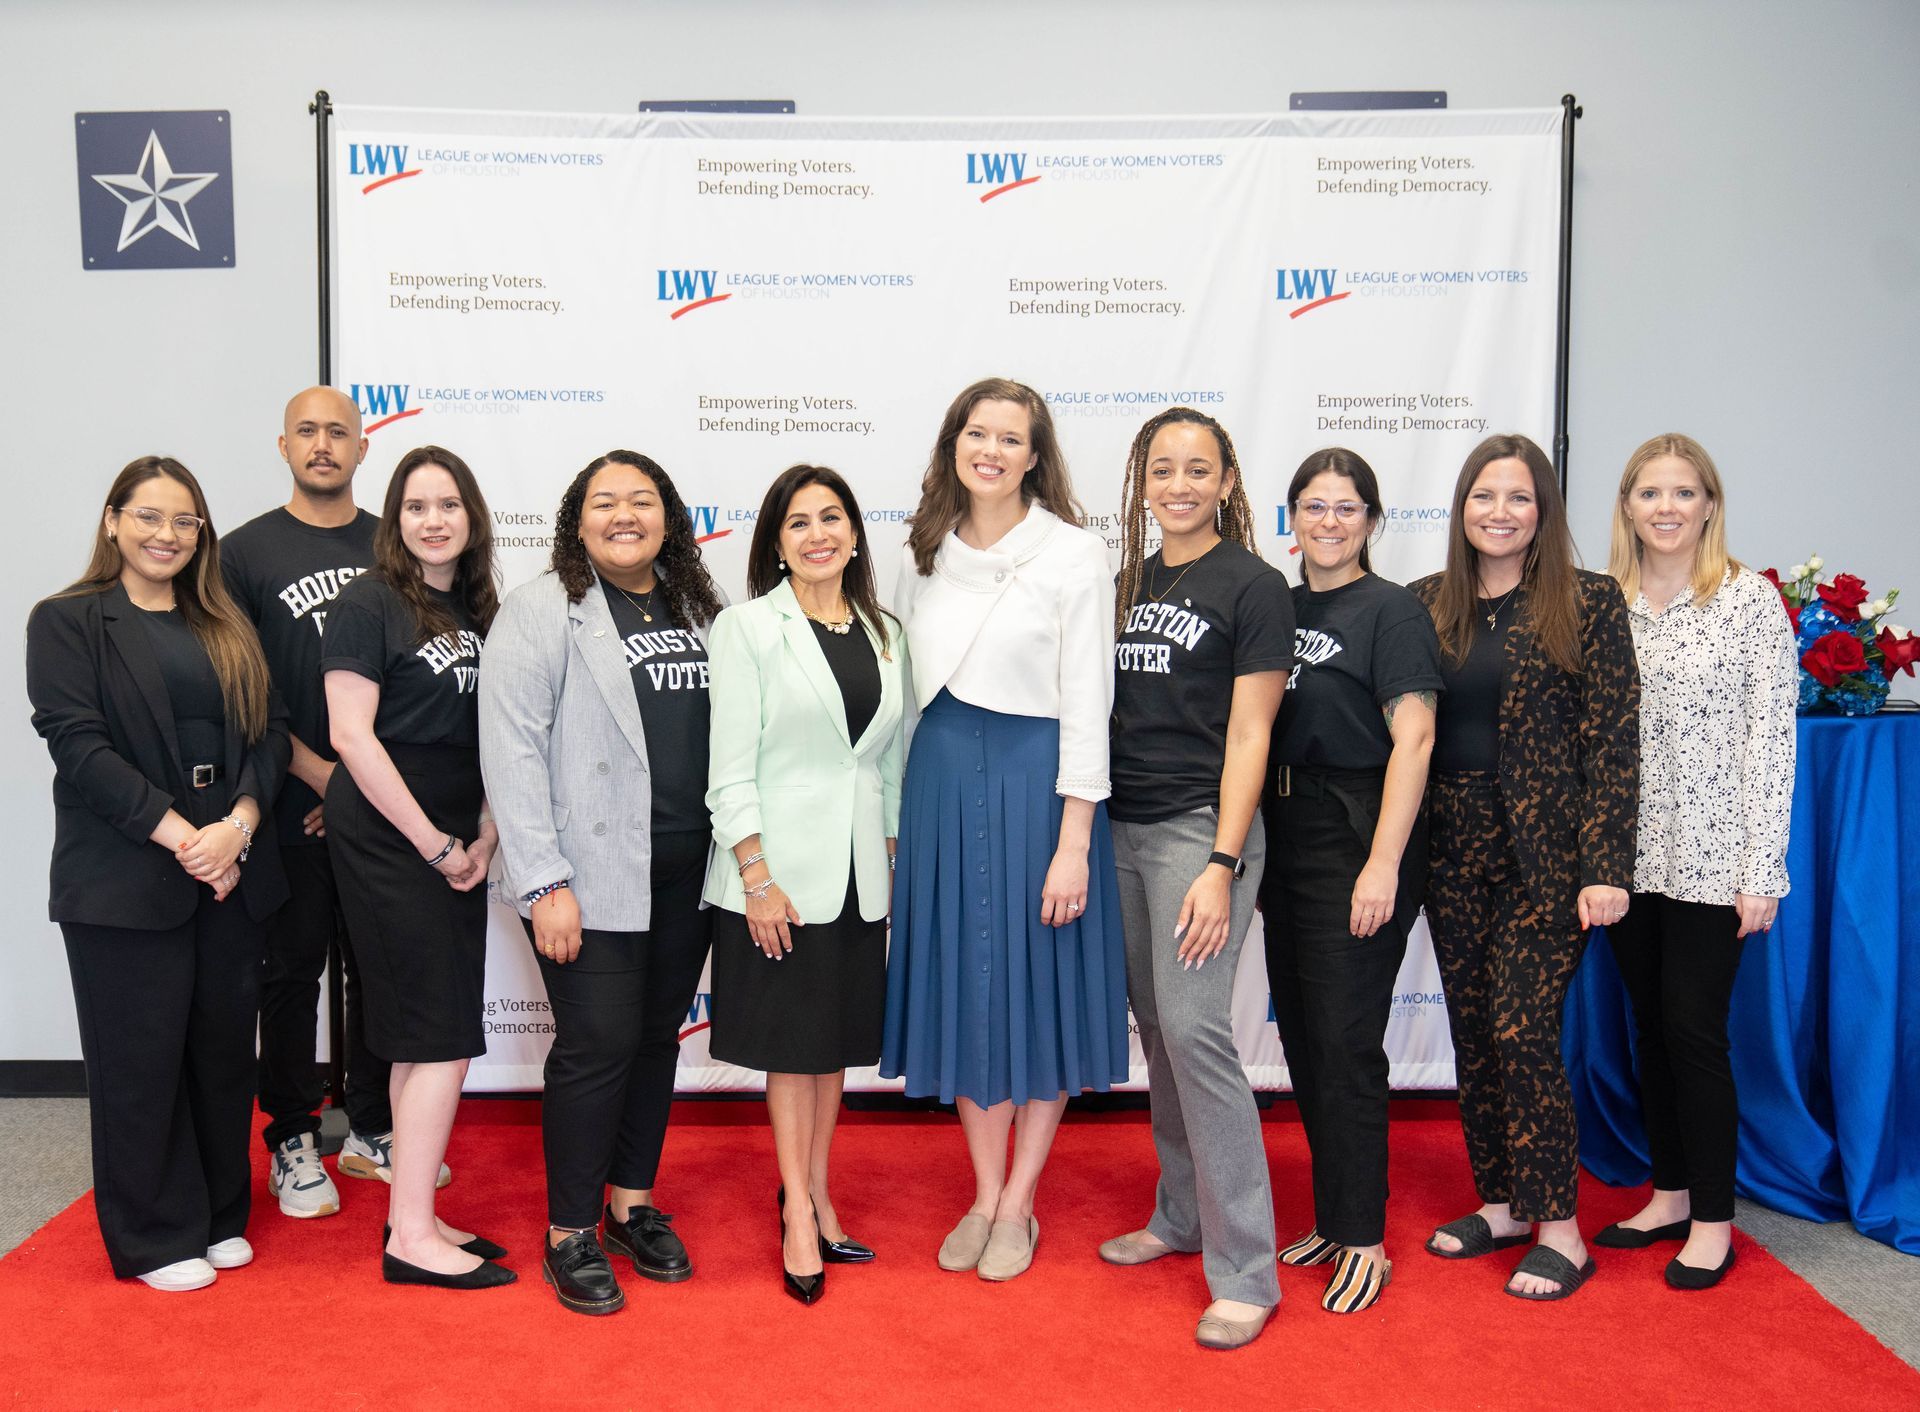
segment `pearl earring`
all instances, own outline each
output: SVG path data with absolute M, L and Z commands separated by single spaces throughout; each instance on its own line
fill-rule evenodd
M 850 551 L 850 558 L 857 558 L 859 553 L 857 546 Z

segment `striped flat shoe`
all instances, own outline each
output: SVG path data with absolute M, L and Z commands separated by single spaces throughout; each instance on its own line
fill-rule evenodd
M 1369 1256 L 1359 1250 L 1343 1249 L 1321 1301 L 1324 1310 L 1341 1314 L 1360 1312 L 1376 1303 L 1392 1276 L 1392 1264 L 1390 1260 L 1378 1264 Z
M 1320 1236 L 1316 1227 L 1279 1252 L 1278 1259 L 1280 1263 L 1295 1267 L 1313 1266 L 1330 1262 L 1340 1255 L 1343 1248 L 1337 1243 Z

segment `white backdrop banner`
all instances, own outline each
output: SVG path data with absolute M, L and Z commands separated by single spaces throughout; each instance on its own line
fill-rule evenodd
M 375 505 L 391 467 L 414 444 L 444 444 L 470 461 L 487 493 L 509 586 L 542 570 L 560 490 L 587 461 L 615 446 L 650 454 L 675 477 L 720 583 L 737 600 L 757 503 L 775 473 L 803 460 L 839 468 L 861 496 L 885 597 L 941 414 L 957 390 L 983 375 L 1007 375 L 1036 387 L 1051 405 L 1078 492 L 1117 557 L 1125 451 L 1143 419 L 1182 402 L 1218 416 L 1235 438 L 1268 559 L 1291 562 L 1284 487 L 1306 453 L 1334 443 L 1357 449 L 1379 472 L 1389 512 L 1376 567 L 1403 582 L 1442 563 L 1451 486 L 1466 450 L 1491 431 L 1552 431 L 1561 109 L 1099 120 L 892 120 L 499 113 L 338 107 L 333 125 L 337 379 L 357 400 L 373 444 L 360 495 Z M 497 905 L 488 961 L 489 1054 L 471 1066 L 470 1088 L 537 1088 L 551 1030 L 544 990 L 516 919 Z M 1438 975 L 1423 924 L 1402 967 L 1387 1038 L 1396 1088 L 1451 1088 L 1454 1069 Z M 1255 929 L 1243 957 L 1234 1028 L 1251 1081 L 1287 1088 Z M 686 1023 L 679 1082 L 688 1091 L 760 1086 L 762 1076 L 708 1058 L 704 987 Z M 848 1075 L 854 1088 L 888 1088 L 871 1070 Z

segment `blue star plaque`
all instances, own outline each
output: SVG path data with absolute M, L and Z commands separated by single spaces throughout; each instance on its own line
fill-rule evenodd
M 76 136 L 83 265 L 88 270 L 233 267 L 235 261 L 230 116 L 226 110 L 76 113 Z

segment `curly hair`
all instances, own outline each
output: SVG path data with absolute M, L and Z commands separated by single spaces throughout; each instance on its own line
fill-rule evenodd
M 1187 406 L 1174 406 L 1150 418 L 1139 430 L 1129 451 L 1123 488 L 1124 532 L 1122 563 L 1117 582 L 1115 632 L 1120 633 L 1137 592 L 1145 553 L 1147 511 L 1146 502 L 1146 471 L 1152 440 L 1161 429 L 1174 423 L 1202 426 L 1213 433 L 1221 452 L 1223 471 L 1233 479 L 1227 500 L 1215 509 L 1215 528 L 1221 537 L 1257 554 L 1252 512 L 1244 487 L 1244 479 L 1230 436 L 1215 418 Z
M 669 618 L 681 627 L 705 627 L 721 611 L 720 597 L 693 532 L 689 512 L 667 472 L 648 456 L 617 448 L 591 461 L 567 486 L 556 512 L 550 567 L 560 581 L 571 603 L 580 601 L 597 576 L 579 532 L 585 499 L 594 475 L 610 463 L 632 467 L 648 478 L 658 493 L 665 519 L 665 537 L 654 564 L 662 604 Z

